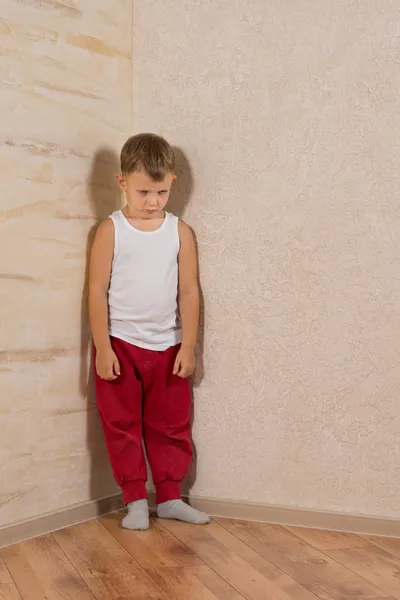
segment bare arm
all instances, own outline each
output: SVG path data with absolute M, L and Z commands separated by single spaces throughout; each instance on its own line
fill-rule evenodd
M 182 347 L 175 366 L 174 372 L 182 377 L 190 376 L 193 372 L 194 368 L 194 351 L 197 338 L 199 318 L 199 299 L 198 266 L 197 254 L 195 241 L 193 233 L 189 226 L 182 222 L 179 222 L 180 251 L 178 256 L 179 274 L 179 287 L 178 294 L 181 320 L 182 324 Z
M 108 380 L 115 379 L 119 372 L 119 366 L 116 357 L 112 351 L 108 328 L 108 291 L 111 273 L 114 245 L 114 225 L 111 219 L 107 219 L 100 226 L 96 234 L 91 253 L 90 259 L 89 282 L 89 315 L 93 338 L 97 353 L 96 366 L 99 376 Z

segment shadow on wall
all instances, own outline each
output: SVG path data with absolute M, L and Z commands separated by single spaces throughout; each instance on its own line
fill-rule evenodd
M 181 219 L 185 219 L 185 212 L 187 207 L 190 203 L 194 185 L 193 174 L 188 160 L 185 154 L 178 148 L 174 148 L 176 160 L 176 171 L 177 179 L 174 185 L 173 192 L 170 198 L 168 206 L 169 210 Z M 196 352 L 196 370 L 193 379 L 193 388 L 199 387 L 203 378 L 204 374 L 203 352 L 204 346 L 204 299 L 200 284 L 200 318 L 198 342 Z M 198 244 L 195 232 L 194 232 L 197 250 Z
M 182 150 L 178 148 L 174 148 L 176 163 L 176 171 L 177 179 L 168 206 L 169 210 L 177 216 L 184 219 L 186 209 L 190 202 L 194 186 L 193 174 L 188 159 Z M 204 297 L 200 286 L 200 317 L 198 343 L 196 350 L 196 369 L 193 377 L 192 386 L 192 411 L 191 409 L 192 421 L 191 426 L 193 431 L 195 413 L 193 403 L 195 396 L 195 388 L 199 386 L 204 376 L 204 362 L 203 358 L 204 348 L 204 324 L 205 320 Z M 196 480 L 197 472 L 197 453 L 195 445 L 192 439 L 193 447 L 193 458 L 189 473 L 185 481 L 182 486 L 182 494 L 185 496 L 190 496 L 190 492 Z M 196 236 L 196 246 L 198 247 Z
M 115 177 L 119 167 L 119 159 L 116 153 L 105 148 L 99 150 L 94 157 L 88 183 L 88 194 L 92 210 L 97 223 L 90 231 L 87 243 L 85 281 L 82 296 L 81 319 L 81 371 L 80 376 L 81 392 L 87 399 L 87 444 L 91 461 L 90 472 L 90 499 L 96 500 L 118 491 L 110 469 L 99 416 L 96 408 L 94 382 L 94 363 L 87 305 L 89 256 L 95 233 L 100 222 L 121 206 L 121 196 Z M 193 189 L 193 178 L 191 169 L 185 154 L 175 147 L 177 180 L 168 206 L 169 210 L 181 218 L 184 218 L 185 211 L 190 201 Z M 204 315 L 203 296 L 201 292 L 200 330 L 198 344 L 196 370 L 193 380 L 193 388 L 198 387 L 203 379 Z M 197 453 L 193 444 L 193 460 L 189 474 L 182 488 L 183 494 L 188 496 L 196 480 L 197 462 Z M 192 406 L 192 427 L 193 425 L 194 412 Z
M 118 491 L 110 468 L 101 425 L 95 402 L 94 375 L 94 360 L 88 314 L 88 272 L 90 251 L 98 225 L 109 215 L 120 207 L 121 201 L 121 195 L 115 177 L 119 167 L 119 159 L 116 153 L 109 149 L 101 148 L 94 156 L 88 182 L 88 196 L 92 213 L 97 223 L 89 232 L 86 249 L 86 266 L 84 287 L 82 295 L 81 316 L 81 392 L 87 399 L 87 445 L 90 457 L 90 499 L 96 500 Z

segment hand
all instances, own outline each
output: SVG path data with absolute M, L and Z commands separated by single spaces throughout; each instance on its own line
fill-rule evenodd
M 96 356 L 96 371 L 100 378 L 108 381 L 112 381 L 116 379 L 120 374 L 120 367 L 118 359 L 111 347 L 103 350 L 98 350 Z
M 182 346 L 177 355 L 174 366 L 173 374 L 183 378 L 189 377 L 193 374 L 195 366 L 195 355 L 194 348 L 191 348 Z

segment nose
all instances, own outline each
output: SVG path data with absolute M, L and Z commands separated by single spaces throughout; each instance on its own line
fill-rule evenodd
M 155 194 L 149 194 L 147 197 L 147 205 L 151 207 L 152 206 L 156 207 L 157 205 L 158 207 L 158 195 L 157 193 Z

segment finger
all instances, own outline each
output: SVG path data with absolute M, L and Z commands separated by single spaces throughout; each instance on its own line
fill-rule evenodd
M 174 365 L 173 373 L 174 375 L 178 375 L 180 371 L 181 367 L 181 360 L 178 358 L 177 358 Z
M 107 376 L 107 372 L 105 370 L 101 369 L 99 369 L 98 372 L 99 377 L 104 380 Z
M 112 380 L 116 379 L 116 375 L 114 375 L 114 373 L 112 369 L 107 371 L 106 378 L 108 381 L 112 381 Z
M 120 367 L 118 359 L 115 359 L 113 364 L 113 368 L 114 372 L 118 377 L 120 374 Z
M 180 373 L 179 371 L 178 376 L 182 378 L 183 379 L 188 377 L 189 373 L 189 371 L 187 367 L 181 366 Z

